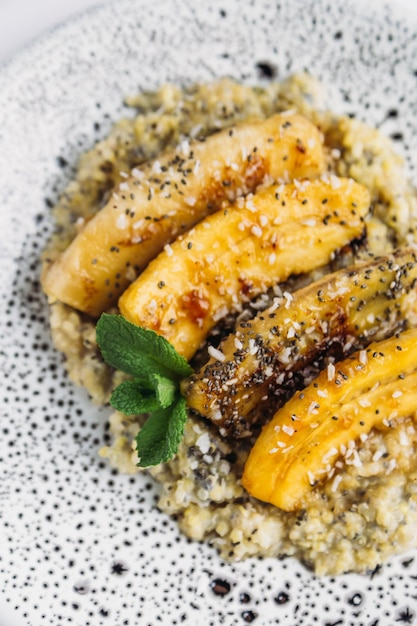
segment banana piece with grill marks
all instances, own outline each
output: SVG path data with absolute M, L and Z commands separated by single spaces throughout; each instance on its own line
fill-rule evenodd
M 210 331 L 221 318 L 234 311 L 239 311 L 242 303 L 251 299 L 294 274 L 304 273 L 328 263 L 335 251 L 364 234 L 364 217 L 368 212 L 370 200 L 367 189 L 350 179 L 341 179 L 333 177 L 271 186 L 244 199 L 226 211 L 209 216 L 158 256 L 120 298 L 119 305 L 121 314 L 135 324 L 154 330 L 168 339 L 179 353 L 190 359 L 206 339 Z
M 317 379 L 280 409 L 262 432 L 251 451 L 245 466 L 242 481 L 243 485 L 252 496 L 275 505 L 286 511 L 292 511 L 303 507 L 305 500 L 316 485 L 332 476 L 335 462 L 349 451 L 352 455 L 358 452 L 352 444 L 367 436 L 373 427 L 383 426 L 394 429 L 399 420 L 412 416 L 416 417 L 417 405 L 417 329 L 412 329 L 390 339 L 371 344 L 367 349 L 357 352 L 335 366 L 330 371 L 324 370 Z
M 244 322 L 220 344 L 218 352 L 199 372 L 183 382 L 182 389 L 189 407 L 217 424 L 222 435 L 237 438 L 251 435 L 257 424 L 264 423 L 296 390 L 305 386 L 305 382 L 317 373 L 322 358 L 332 356 L 338 358 L 367 345 L 373 340 L 384 339 L 403 327 L 407 319 L 411 325 L 416 324 L 417 274 L 417 259 L 415 249 L 405 248 L 383 257 L 337 271 L 295 292 L 276 299 L 270 308 L 260 313 L 252 320 Z
M 265 120 L 247 122 L 214 134 L 203 141 L 185 141 L 175 150 L 167 152 L 155 160 L 132 170 L 131 175 L 117 187 L 107 203 L 83 228 L 66 250 L 53 262 L 46 262 L 42 277 L 42 287 L 51 302 L 59 300 L 92 316 L 98 316 L 117 302 L 118 297 L 164 246 L 209 214 L 232 202 L 238 197 L 252 192 L 266 180 L 279 181 L 320 176 L 325 169 L 325 159 L 321 134 L 311 122 L 298 114 L 276 114 Z

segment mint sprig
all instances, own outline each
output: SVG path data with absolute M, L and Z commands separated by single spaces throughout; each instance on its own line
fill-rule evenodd
M 167 408 L 161 408 L 151 414 L 136 437 L 136 441 L 139 458 L 138 466 L 146 467 L 165 462 L 172 458 L 176 453 L 184 431 L 184 427 L 187 417 L 185 398 L 178 397 L 173 405 Z
M 175 455 L 184 432 L 184 426 L 187 418 L 186 403 L 180 392 L 180 380 L 192 374 L 192 369 L 187 362 L 164 337 L 129 322 L 120 315 L 103 314 L 96 325 L 96 338 L 104 360 L 107 364 L 128 374 L 133 378 L 122 382 L 113 392 L 109 401 L 112 406 L 126 415 L 149 413 L 150 415 L 136 437 L 138 457 L 138 466 L 146 467 L 167 461 Z

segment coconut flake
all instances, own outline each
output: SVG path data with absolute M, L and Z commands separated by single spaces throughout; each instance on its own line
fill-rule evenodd
M 219 351 L 221 350 L 215 348 L 215 347 L 210 345 L 208 348 L 208 352 L 210 356 L 217 360 L 221 362 L 225 362 L 226 361 L 226 357 L 223 352 Z
M 290 308 L 291 303 L 293 300 L 293 295 L 287 291 L 286 290 L 283 294 L 284 298 L 286 299 L 285 308 L 288 309 Z
M 310 486 L 314 486 L 316 482 L 315 475 L 310 471 L 307 472 L 307 473 L 310 485 Z
M 124 213 L 120 213 L 117 218 L 116 221 L 116 228 L 120 229 L 122 230 L 126 228 L 128 224 L 128 220 L 126 214 Z
M 374 462 L 378 462 L 382 457 L 384 453 L 384 451 L 380 449 L 376 451 L 375 452 L 372 457 L 372 461 Z
M 251 232 L 254 236 L 259 238 L 262 237 L 263 232 L 261 227 L 258 225 L 256 224 L 252 226 L 251 231 Z
M 210 448 L 210 440 L 208 432 L 204 432 L 196 441 L 196 446 L 200 449 L 203 454 L 207 454 Z
M 406 432 L 402 429 L 401 428 L 399 435 L 399 441 L 401 446 L 409 446 L 410 443 Z
M 363 365 L 367 364 L 368 360 L 367 350 L 361 350 L 359 353 L 359 362 Z
M 140 180 L 142 180 L 143 179 L 145 175 L 143 171 L 138 168 L 134 167 L 131 171 L 132 176 L 137 179 Z
M 164 247 L 164 251 L 165 251 L 168 257 L 172 257 L 174 253 L 172 248 L 170 244 L 166 244 Z
M 342 480 L 342 476 L 339 474 L 337 474 L 334 479 L 331 488 L 332 492 L 336 492 Z

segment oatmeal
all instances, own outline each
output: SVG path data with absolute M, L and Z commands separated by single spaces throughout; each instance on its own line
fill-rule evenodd
M 254 125 L 278 115 L 301 115 L 322 140 L 322 153 L 296 176 L 325 181 L 334 191 L 345 179 L 365 189 L 371 210 L 365 217 L 357 214 L 359 230 L 334 244 L 339 254 L 326 254 L 309 270 L 292 264 L 280 287 L 262 279 L 251 294 L 253 279 L 240 290 L 248 297 L 239 300 L 229 285 L 230 306 L 216 308 L 214 322 L 227 318 L 222 334 L 279 301 L 283 311 L 289 310 L 298 290 L 351 263 L 367 263 L 375 257 L 414 246 L 417 203 L 415 191 L 408 179 L 402 159 L 395 152 L 390 141 L 379 132 L 354 119 L 327 112 L 322 87 L 308 75 L 298 75 L 265 88 L 245 86 L 228 79 L 183 89 L 167 84 L 156 92 L 130 97 L 127 101 L 137 115 L 117 122 L 109 136 L 81 157 L 76 175 L 55 207 L 54 215 L 58 228 L 44 255 L 44 287 L 49 273 L 78 233 L 82 233 L 100 209 L 125 194 L 125 217 L 119 217 L 116 226 L 123 231 L 128 219 L 142 229 L 132 212 L 135 199 L 129 176 L 142 180 L 141 171 L 151 168 L 152 186 L 146 187 L 146 200 L 152 201 L 158 193 L 168 195 L 164 156 L 180 146 L 183 172 L 191 176 L 199 167 L 189 147 L 196 138 L 211 138 L 244 122 Z M 321 575 L 370 570 L 392 555 L 417 545 L 414 530 L 417 519 L 416 482 L 417 471 L 415 409 L 391 423 L 377 423 L 339 458 L 333 474 L 310 490 L 299 509 L 289 512 L 250 496 L 241 483 L 245 464 L 260 430 L 240 421 L 237 439 L 210 422 L 200 406 L 189 415 L 178 451 L 172 460 L 146 470 L 161 484 L 160 509 L 176 518 L 183 533 L 196 540 L 210 542 L 225 559 L 242 559 L 252 556 L 295 556 Z M 96 310 L 49 292 L 51 330 L 56 347 L 65 355 L 65 365 L 72 380 L 87 389 L 94 402 L 106 405 L 112 391 L 126 376 L 105 365 L 96 343 L 95 326 L 99 310 L 118 313 L 117 292 L 136 280 L 151 257 L 159 253 L 156 249 L 142 263 L 130 264 L 122 279 L 116 274 L 103 302 Z M 261 169 L 246 170 L 236 185 L 232 176 L 248 158 L 230 160 L 216 199 L 226 211 L 239 197 L 249 213 L 257 208 L 249 197 L 257 187 L 296 185 L 290 192 L 306 205 L 310 200 L 298 181 L 286 180 L 286 173 Z M 135 437 L 143 422 L 143 416 L 127 416 L 117 411 L 109 418 L 112 443 L 99 453 L 122 472 L 138 473 Z M 193 313 L 203 331 L 191 352 L 185 353 L 197 371 L 209 358 L 220 364 L 224 357 L 215 328 L 204 329 L 205 301 L 197 284 L 192 294 Z M 363 333 L 342 350 L 322 354 L 306 366 L 298 380 L 296 374 L 286 386 L 293 393 L 354 349 L 366 350 Z M 161 242 L 166 266 L 177 244 L 195 250 L 199 239 L 186 239 L 191 222 Z M 407 308 L 389 318 L 391 333 L 402 331 L 406 315 L 414 326 L 414 283 L 407 288 Z M 271 219 L 264 210 L 248 228 L 258 241 L 270 226 Z M 139 241 L 162 232 L 161 217 L 152 214 L 152 228 L 135 235 Z M 297 148 L 302 158 L 318 148 L 317 141 L 306 141 Z M 198 204 L 198 189 L 183 198 L 189 209 Z M 265 255 L 265 267 L 275 265 L 277 253 L 271 248 Z M 277 398 L 262 412 L 271 416 L 279 406 Z M 291 340 L 299 331 L 297 319 L 287 331 Z M 308 217 L 299 228 L 314 228 L 316 218 Z M 166 332 L 175 329 L 174 315 L 168 314 Z M 190 296 L 185 288 L 182 304 L 190 311 Z M 154 299 L 163 291 L 163 278 L 159 276 Z M 379 320 L 368 311 L 368 323 L 376 328 Z M 248 339 L 248 351 L 256 355 L 257 345 Z M 233 341 L 237 351 L 243 340 L 238 335 Z M 284 188 L 273 191 L 283 201 Z M 208 336 L 209 348 L 198 349 Z M 236 221 L 236 233 L 247 227 Z M 87 297 L 94 297 L 93 290 L 86 288 Z M 366 241 L 363 237 L 363 222 L 366 226 Z M 243 256 L 238 249 L 235 258 Z

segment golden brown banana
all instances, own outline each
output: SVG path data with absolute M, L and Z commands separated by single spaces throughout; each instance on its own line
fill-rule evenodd
M 343 361 L 335 364 L 331 371 L 325 370 L 310 385 L 281 408 L 263 430 L 251 451 L 245 466 L 242 481 L 245 488 L 252 496 L 275 505 L 287 511 L 295 510 L 302 507 L 306 497 L 316 485 L 333 474 L 334 464 L 339 457 L 357 455 L 354 443 L 367 436 L 372 428 L 379 425 L 393 428 L 400 419 L 411 416 L 416 417 L 417 407 L 417 330 L 413 329 L 384 341 L 372 343 L 368 348 L 357 352 Z
M 208 217 L 157 257 L 119 299 L 120 314 L 135 324 L 154 330 L 168 339 L 178 352 L 188 359 L 193 356 L 217 322 L 232 311 L 239 311 L 243 303 L 292 275 L 307 272 L 328 263 L 335 251 L 362 235 L 364 230 L 364 218 L 369 208 L 369 194 L 366 188 L 349 179 L 327 178 L 272 186 L 239 201 L 235 206 Z
M 91 219 L 56 261 L 44 267 L 42 286 L 50 301 L 59 300 L 91 315 L 96 316 L 113 305 L 127 286 L 162 249 L 167 244 L 207 215 L 240 196 L 251 192 L 266 180 L 285 181 L 295 178 L 316 177 L 324 171 L 324 155 L 320 132 L 313 124 L 299 115 L 291 113 L 275 115 L 265 120 L 249 122 L 217 133 L 202 141 L 184 141 L 178 148 L 139 168 L 134 168 L 130 176 L 116 188 L 107 204 Z
M 260 313 L 252 320 L 241 323 L 234 332 L 221 343 L 217 354 L 195 375 L 183 383 L 183 392 L 187 399 L 188 406 L 217 424 L 224 436 L 242 437 L 250 435 L 255 424 L 262 423 L 298 389 L 305 386 L 305 379 L 311 376 L 323 356 L 334 355 L 338 357 L 365 346 L 373 340 L 386 338 L 400 328 L 408 320 L 415 325 L 417 290 L 417 258 L 414 249 L 399 249 L 393 254 L 335 272 L 291 294 L 287 293 L 274 301 L 272 307 Z

